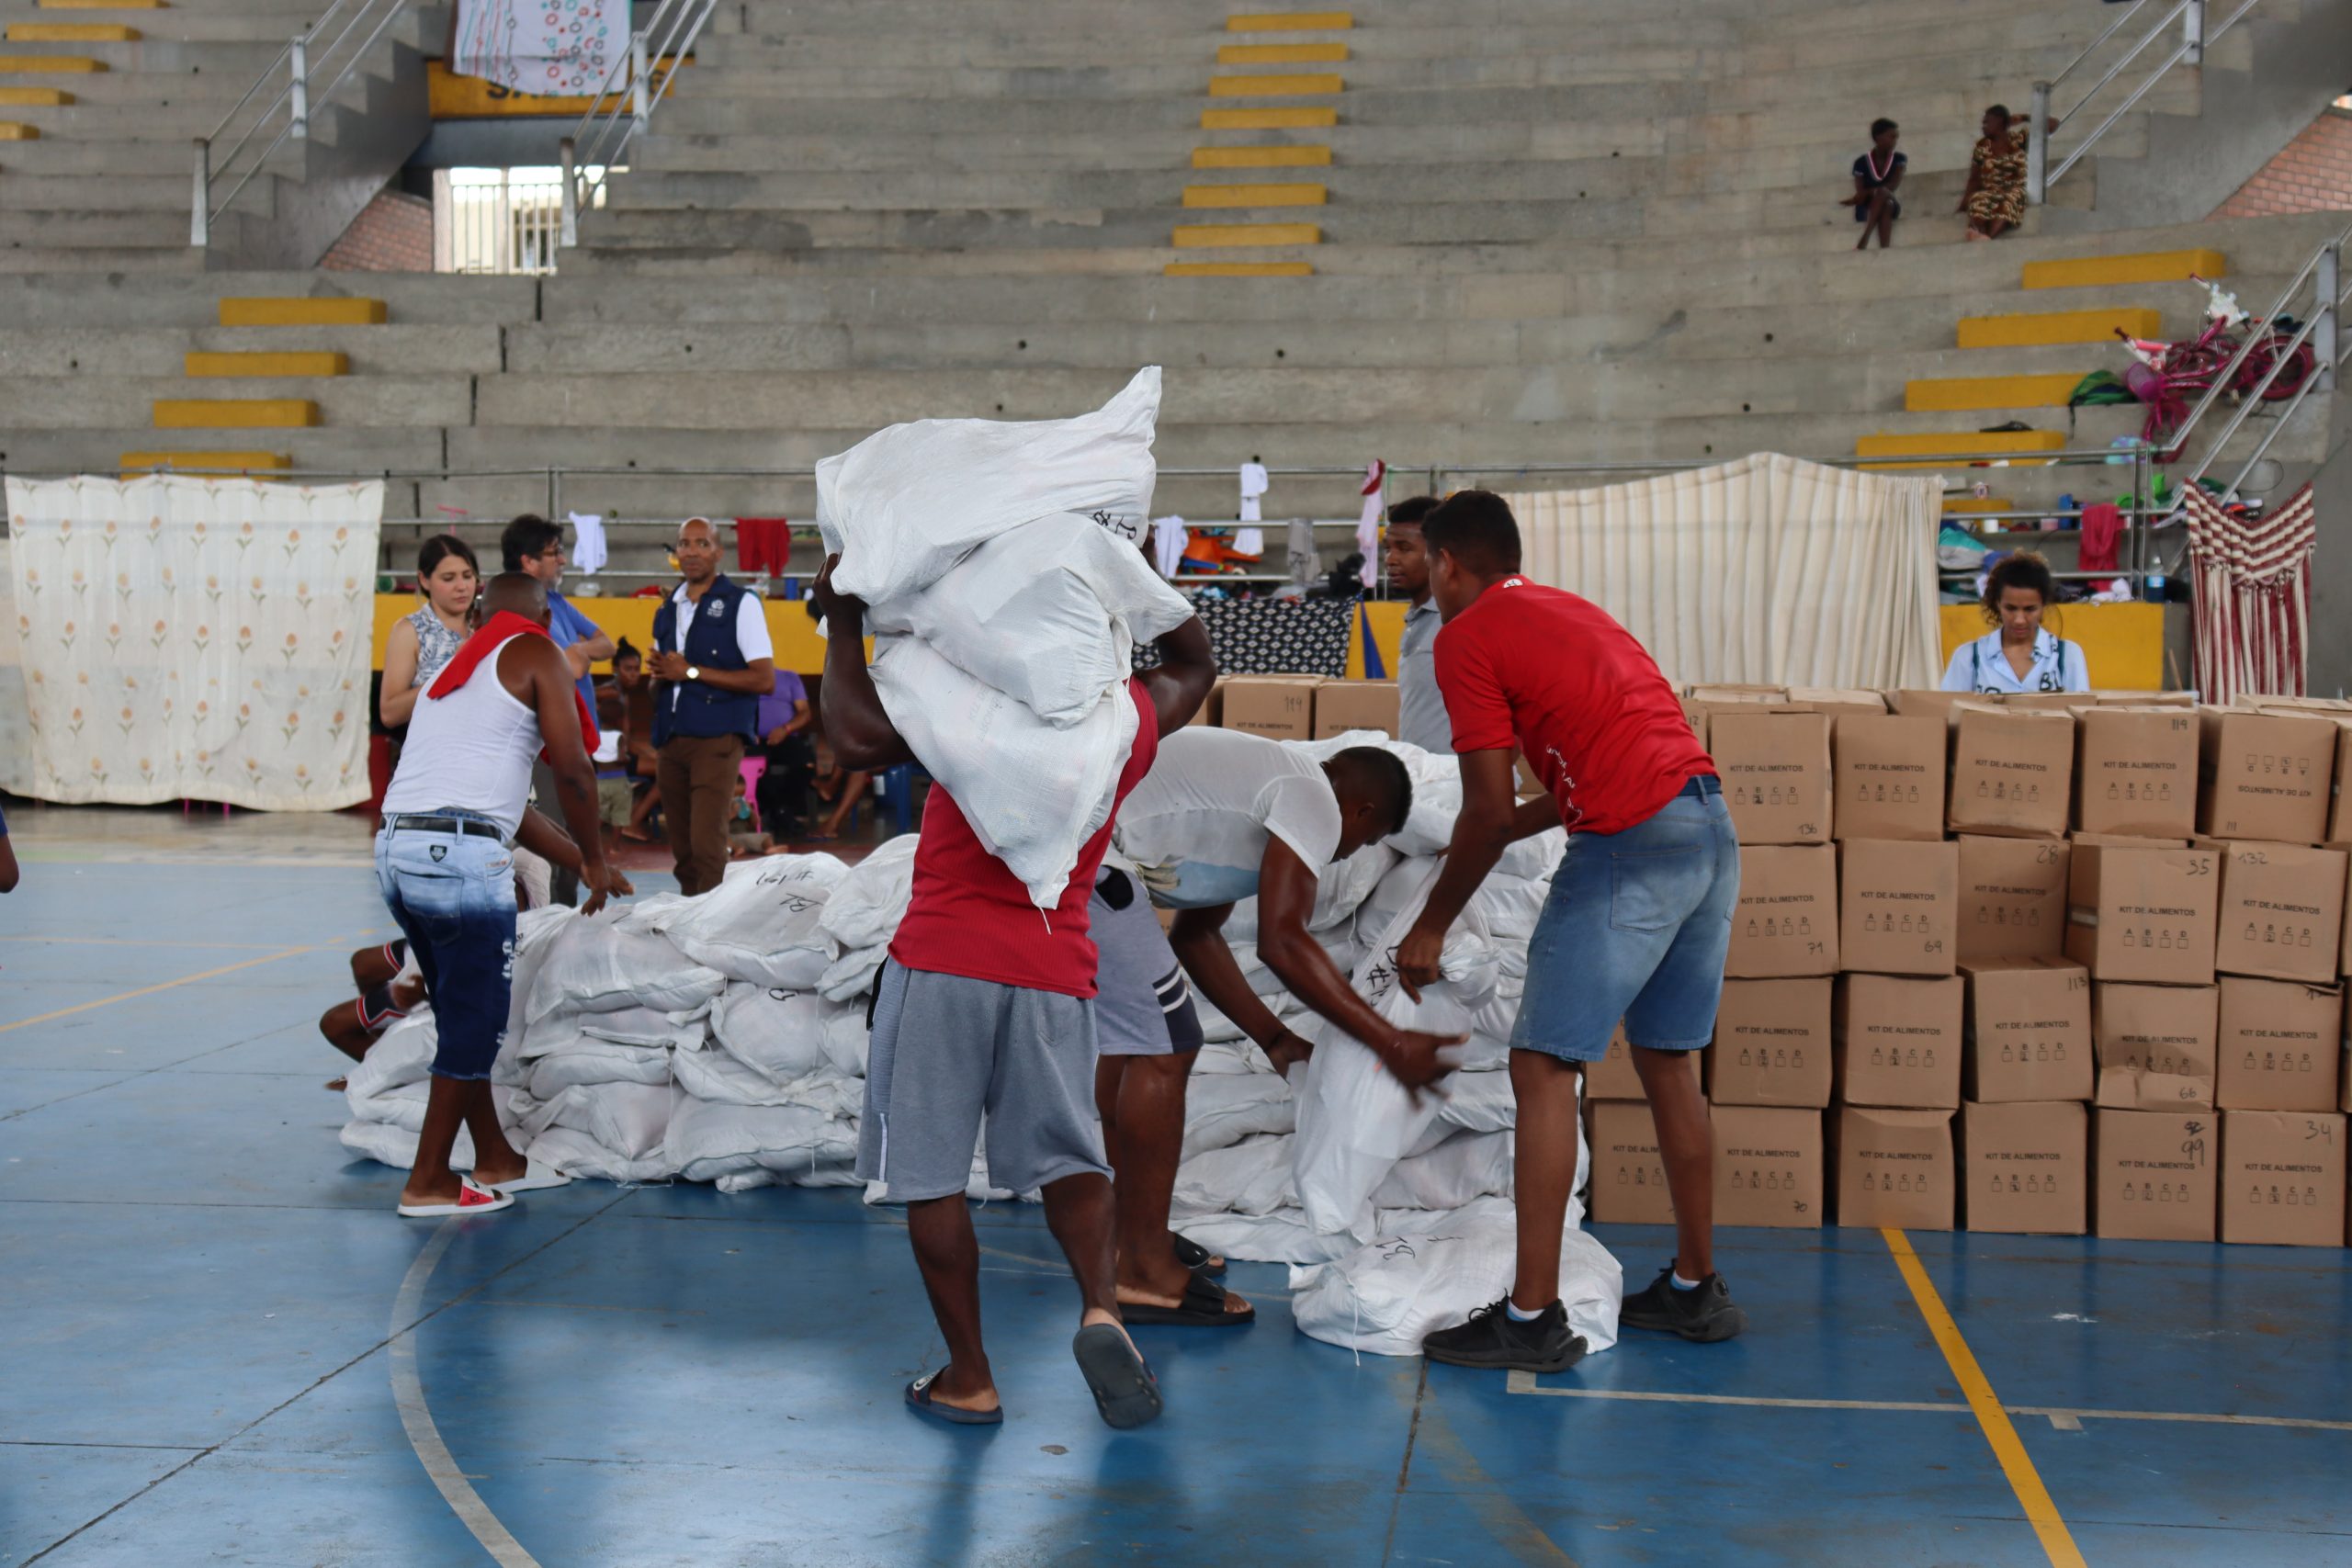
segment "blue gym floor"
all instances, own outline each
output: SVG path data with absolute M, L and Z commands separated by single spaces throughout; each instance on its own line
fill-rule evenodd
M 2352 1276 L 2344 1252 L 1829 1231 L 1727 1231 L 1718 1255 L 1754 1325 L 1737 1343 L 1700 1348 L 1638 1335 L 1565 1376 L 1517 1380 L 1346 1353 L 1293 1331 L 1278 1268 L 1237 1265 L 1261 1321 L 1240 1332 L 1138 1330 L 1167 1391 L 1167 1417 L 1130 1436 L 1102 1427 L 1067 1355 L 1076 1303 L 1035 1210 L 981 1211 L 990 1343 L 1010 1419 L 992 1434 L 936 1428 L 900 1407 L 899 1387 L 939 1350 L 896 1217 L 843 1193 L 575 1185 L 488 1219 L 435 1225 L 393 1216 L 399 1173 L 347 1156 L 316 1015 L 346 993 L 346 951 L 386 928 L 357 829 L 276 836 L 264 819 L 79 840 L 49 812 L 50 828 L 18 835 L 26 886 L 0 904 L 0 1562 L 52 1564 L 1088 1564 L 1104 1562 L 1691 1564 L 2352 1563 Z M 1637 1284 L 1668 1255 L 1662 1232 L 1599 1227 Z M 1895 1249 L 1915 1247 L 1928 1290 L 1907 1283 Z

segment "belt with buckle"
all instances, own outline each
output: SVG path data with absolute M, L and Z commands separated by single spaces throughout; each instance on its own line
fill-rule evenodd
M 495 824 L 473 818 L 447 816 L 411 814 L 387 817 L 382 819 L 382 830 L 395 832 L 404 830 L 435 831 L 463 835 L 487 837 L 506 844 L 510 841 Z

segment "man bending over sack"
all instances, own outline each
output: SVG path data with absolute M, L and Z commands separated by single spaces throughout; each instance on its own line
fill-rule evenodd
M 1105 1421 L 1115 1428 L 1140 1426 L 1160 1414 L 1158 1383 L 1122 1327 L 1114 1285 L 1113 1190 L 1088 1096 L 1096 1065 L 1096 958 L 1088 903 L 1112 831 L 1108 822 L 1085 843 L 1056 908 L 1041 912 L 1012 872 L 985 848 L 947 789 L 935 784 L 926 802 L 913 867 L 910 900 L 876 982 L 857 1176 L 884 1183 L 890 1201 L 907 1202 L 910 1239 L 951 1359 L 905 1390 L 910 1408 L 960 1425 L 998 1425 L 1003 1416 L 980 1334 L 978 1246 L 965 1196 L 985 1111 L 989 1179 L 1013 1190 L 1041 1190 L 1050 1227 L 1080 1287 L 1083 1316 L 1072 1348 Z M 833 557 L 811 592 L 829 626 L 821 720 L 843 767 L 876 771 L 913 758 L 879 701 L 863 651 L 865 604 L 832 589 Z M 1216 668 L 1205 629 L 1191 616 L 1157 640 L 1163 662 L 1123 689 L 1139 710 L 1136 735 L 1115 790 L 1124 800 L 1151 766 L 1161 740 L 1185 725 L 1212 685 Z
M 1118 1296 L 1128 1323 L 1220 1325 L 1250 1322 L 1253 1308 L 1207 1278 L 1223 1264 L 1168 1228 L 1182 1139 L 1187 1080 L 1203 1040 L 1185 977 L 1263 1050 L 1278 1073 L 1309 1054 L 1309 1043 L 1286 1029 L 1248 985 L 1221 929 L 1239 898 L 1258 898 L 1257 954 L 1295 997 L 1377 1053 L 1400 1080 L 1419 1088 L 1452 1069 L 1438 1051 L 1459 1041 L 1396 1028 L 1363 1001 L 1308 928 L 1322 868 L 1402 828 L 1411 807 L 1411 777 L 1400 759 L 1379 747 L 1347 748 L 1326 762 L 1261 736 L 1196 727 L 1168 736 L 1152 770 L 1120 808 L 1113 836 L 1114 856 L 1133 865 L 1153 905 L 1176 909 L 1172 944 L 1129 876 L 1114 864 L 1102 872 L 1091 907 L 1102 954 L 1097 1103 L 1116 1178 L 1120 1226 Z
M 510 1206 L 516 1192 L 562 1185 L 569 1178 L 524 1158 L 505 1139 L 488 1081 L 509 1019 L 516 911 L 512 851 L 519 840 L 555 863 L 575 866 L 590 894 L 582 913 L 597 913 L 608 894 L 630 888 L 604 861 L 594 773 L 587 752 L 595 729 L 563 656 L 548 635 L 548 609 L 543 586 L 512 572 L 492 579 L 484 600 L 485 625 L 463 644 L 417 703 L 399 766 L 385 796 L 376 859 L 381 895 L 406 936 L 435 1008 L 437 1045 L 418 1152 L 398 1208 L 410 1218 L 489 1213 Z M 526 807 L 534 760 L 543 756 L 553 772 L 571 840 Z M 471 1176 L 456 1175 L 447 1163 L 461 1124 L 471 1134 L 476 1159 Z
M 1598 605 L 1521 577 L 1521 535 L 1505 502 L 1487 491 L 1452 495 L 1422 522 L 1434 595 L 1446 622 L 1435 640 L 1435 670 L 1460 761 L 1464 799 L 1442 871 L 1396 958 L 1400 980 L 1413 992 L 1435 980 L 1444 935 L 1511 841 L 1565 824 L 1570 836 L 1528 950 L 1527 983 L 1510 1045 L 1516 1117 L 1517 1272 L 1510 1295 L 1424 1341 L 1429 1359 L 1459 1365 L 1555 1372 L 1581 1357 L 1584 1343 L 1569 1333 L 1555 1283 L 1577 1149 L 1577 1065 L 1601 1060 L 1621 1017 L 1655 1121 L 1678 1227 L 1678 1256 L 1647 1289 L 1623 1300 L 1621 1322 L 1702 1342 L 1731 1338 L 1746 1326 L 1712 1260 L 1712 1137 L 1692 1053 L 1707 1045 L 1713 1032 L 1739 880 L 1738 847 L 1712 760 L 1692 736 L 1668 684 L 1641 644 Z M 1551 794 L 1514 808 L 1514 740 Z

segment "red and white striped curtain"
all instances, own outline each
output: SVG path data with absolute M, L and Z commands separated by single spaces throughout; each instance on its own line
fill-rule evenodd
M 2204 702 L 2227 705 L 2245 693 L 2299 695 L 2305 692 L 2311 589 L 2309 565 L 2316 539 L 2312 491 L 2308 485 L 2281 506 L 2252 518 L 2226 513 L 2209 494 L 2192 485 L 2186 497 L 2193 596 L 2195 673 Z

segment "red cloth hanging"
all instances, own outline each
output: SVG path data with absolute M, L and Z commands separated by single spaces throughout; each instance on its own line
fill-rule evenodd
M 2082 512 L 2079 567 L 2084 571 L 2114 571 L 2119 570 L 2120 543 L 2123 526 L 2123 517 L 2120 508 L 2112 502 L 2101 502 L 2086 507 Z
M 747 574 L 783 575 L 788 569 L 791 546 L 789 519 L 780 517 L 742 517 L 735 518 L 739 570 Z

